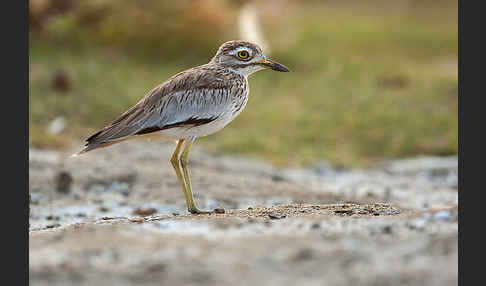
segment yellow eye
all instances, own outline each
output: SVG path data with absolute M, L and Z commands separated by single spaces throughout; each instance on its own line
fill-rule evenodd
M 240 59 L 246 59 L 250 56 L 249 55 L 248 51 L 244 50 L 242 50 L 237 53 L 237 54 Z

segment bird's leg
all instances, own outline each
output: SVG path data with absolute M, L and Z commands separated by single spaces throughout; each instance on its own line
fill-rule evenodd
M 181 164 L 184 174 L 184 176 L 186 184 L 186 190 L 187 194 L 186 199 L 188 199 L 188 211 L 194 214 L 206 214 L 211 212 L 200 210 L 196 205 L 193 196 L 190 179 L 189 173 L 187 167 L 188 159 L 188 155 L 194 140 L 194 138 L 192 138 L 187 141 L 181 156 Z
M 181 138 L 178 142 L 170 161 L 175 171 L 179 181 L 182 187 L 188 208 L 189 208 L 191 199 L 188 196 L 186 185 L 181 171 L 180 160 L 179 155 L 183 144 L 185 140 Z

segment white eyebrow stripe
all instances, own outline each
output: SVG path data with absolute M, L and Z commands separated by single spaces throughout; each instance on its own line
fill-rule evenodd
M 244 50 L 248 52 L 250 56 L 253 56 L 253 50 L 251 48 L 244 46 L 240 47 L 239 47 L 231 52 L 230 51 L 230 55 L 234 55 L 238 53 L 240 51 Z

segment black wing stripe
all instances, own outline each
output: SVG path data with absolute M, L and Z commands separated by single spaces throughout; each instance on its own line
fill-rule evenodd
M 193 127 L 202 125 L 207 124 L 217 119 L 219 117 L 215 116 L 217 117 L 203 118 L 196 118 L 192 117 L 184 121 L 169 124 L 161 127 L 157 126 L 153 126 L 142 129 L 136 133 L 135 134 L 135 135 L 139 135 L 146 134 L 176 127 L 190 126 Z

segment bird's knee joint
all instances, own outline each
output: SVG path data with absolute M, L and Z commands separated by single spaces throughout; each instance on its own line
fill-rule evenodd
M 175 167 L 178 166 L 180 161 L 178 157 L 175 156 L 170 159 L 171 164 Z

